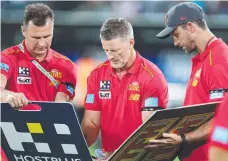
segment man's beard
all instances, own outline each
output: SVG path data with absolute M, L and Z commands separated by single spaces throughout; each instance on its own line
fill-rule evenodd
M 186 54 L 191 55 L 195 55 L 199 53 L 197 49 L 197 46 L 193 45 L 195 44 L 194 40 L 191 40 L 190 43 L 191 45 L 188 46 L 195 46 L 193 47 L 185 48 L 188 50 L 185 50 Z

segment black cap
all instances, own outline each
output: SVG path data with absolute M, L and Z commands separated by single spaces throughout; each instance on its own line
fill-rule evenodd
M 176 27 L 180 25 L 188 22 L 193 21 L 199 20 L 204 18 L 204 12 L 201 7 L 194 3 L 190 2 L 183 2 L 171 8 L 167 13 L 165 18 L 165 22 L 166 28 L 163 30 L 158 34 L 156 36 L 161 39 L 164 39 L 170 36 L 171 32 L 173 32 L 176 28 Z

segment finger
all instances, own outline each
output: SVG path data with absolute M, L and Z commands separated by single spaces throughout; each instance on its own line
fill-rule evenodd
M 144 147 L 144 148 L 148 149 L 153 148 L 157 148 L 167 146 L 167 144 L 149 144 Z
M 163 133 L 162 136 L 166 138 L 168 138 L 172 137 L 172 134 L 167 133 Z
M 24 94 L 22 93 L 20 93 L 21 100 L 22 102 L 22 106 L 24 106 L 28 105 L 28 101 Z
M 13 101 L 12 100 L 8 102 L 12 108 L 15 108 L 15 105 Z
M 147 145 L 143 148 L 147 149 L 152 148 L 156 148 L 160 146 L 156 144 L 151 144 L 153 145 Z
M 12 100 L 13 104 L 14 102 L 15 107 L 13 108 L 18 109 L 20 107 L 19 104 L 18 98 L 16 97 L 15 96 Z
M 17 100 L 20 108 L 23 107 L 24 103 L 23 102 L 23 97 L 19 95 Z
M 149 143 L 158 144 L 165 144 L 169 141 L 166 139 L 161 139 L 159 140 L 149 140 Z

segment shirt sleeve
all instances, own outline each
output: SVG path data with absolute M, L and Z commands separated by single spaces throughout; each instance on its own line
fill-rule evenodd
M 226 150 L 228 150 L 228 116 L 227 118 L 228 110 L 228 95 L 227 95 L 223 103 L 219 104 L 221 105 L 219 106 L 214 119 L 213 122 L 213 127 L 211 135 L 210 144 L 212 146 L 216 146 L 222 148 Z
M 11 55 L 6 55 L 6 54 L 1 52 L 1 57 L 0 66 L 1 74 L 5 75 L 7 79 L 7 81 L 10 77 L 12 73 L 12 71 L 16 70 L 13 68 L 15 68 L 14 65 L 15 60 L 14 59 Z
M 70 61 L 66 64 L 66 68 L 65 73 L 62 79 L 62 81 L 59 86 L 58 88 L 58 92 L 62 92 L 68 95 L 71 101 L 74 98 L 75 94 L 75 89 L 77 80 L 76 77 L 76 67 L 74 63 Z
M 211 66 L 209 66 L 207 71 L 205 71 L 206 75 L 206 81 L 205 79 L 207 89 L 209 94 L 209 101 L 207 102 L 212 102 L 221 101 L 225 93 L 223 90 L 224 89 L 228 89 L 228 63 L 223 63 L 219 64 L 214 64 Z
M 86 110 L 101 111 L 100 102 L 99 104 L 98 89 L 98 84 L 97 84 L 95 72 L 93 70 L 87 80 L 87 92 L 84 105 Z
M 142 104 L 141 107 L 157 107 L 166 108 L 168 104 L 168 87 L 167 82 L 164 76 L 165 75 L 156 75 L 152 80 L 147 83 L 144 87 L 142 100 Z

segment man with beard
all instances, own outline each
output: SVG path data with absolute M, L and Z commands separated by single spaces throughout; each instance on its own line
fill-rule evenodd
M 134 48 L 135 41 L 132 26 L 129 22 L 121 18 L 112 18 L 106 20 L 100 30 L 100 37 L 103 48 L 107 56 L 108 60 L 93 70 L 88 78 L 87 87 L 87 96 L 85 102 L 85 114 L 82 123 L 82 129 L 89 147 L 96 141 L 100 128 L 101 130 L 102 147 L 107 159 L 108 156 L 114 151 L 145 121 L 149 118 L 154 111 L 142 111 L 143 107 L 157 107 L 166 108 L 168 103 L 168 90 L 167 83 L 163 74 L 156 65 L 142 57 Z
M 227 44 L 217 37 L 210 31 L 204 18 L 204 13 L 201 7 L 194 3 L 190 2 L 183 2 L 171 8 L 166 15 L 165 20 L 166 28 L 157 35 L 157 37 L 163 39 L 172 36 L 175 46 L 183 48 L 186 53 L 190 53 L 194 52 L 197 53 L 192 59 L 192 72 L 188 84 L 184 102 L 184 106 L 218 101 L 222 99 L 225 92 L 227 92 L 228 86 L 228 48 Z M 208 144 L 205 144 L 205 140 L 207 139 L 210 127 L 211 120 L 189 133 L 180 135 L 174 134 L 163 134 L 164 139 L 156 140 L 151 140 L 149 147 L 169 145 L 181 145 L 181 149 L 179 157 L 181 160 L 188 161 L 207 161 L 208 159 L 207 154 Z

